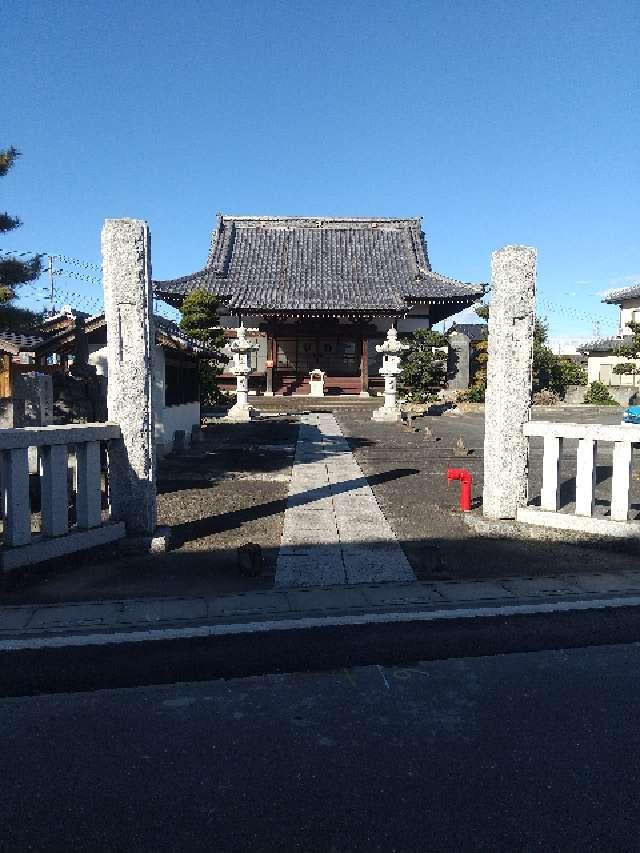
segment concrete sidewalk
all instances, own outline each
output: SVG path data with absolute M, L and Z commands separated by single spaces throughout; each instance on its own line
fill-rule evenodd
M 523 612 L 567 611 L 610 606 L 637 606 L 640 602 L 640 574 L 639 570 L 619 573 L 575 574 L 558 577 L 511 577 L 498 580 L 470 582 L 424 582 L 307 588 L 250 592 L 213 598 L 153 598 L 38 605 L 0 607 L 0 650 L 45 647 L 53 643 L 58 647 L 79 642 L 99 644 L 164 639 L 229 632 L 248 624 L 256 631 L 285 627 L 289 629 L 339 619 L 378 622 L 415 618 L 430 619 L 473 618 L 488 614 Z

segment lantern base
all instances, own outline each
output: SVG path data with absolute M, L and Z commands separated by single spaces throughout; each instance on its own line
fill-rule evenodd
M 260 417 L 260 412 L 251 406 L 238 403 L 236 403 L 228 412 L 225 420 L 235 422 L 246 422 Z
M 388 408 L 386 407 L 382 407 L 373 411 L 371 418 L 373 421 L 395 423 L 401 421 L 401 411 L 399 407 Z

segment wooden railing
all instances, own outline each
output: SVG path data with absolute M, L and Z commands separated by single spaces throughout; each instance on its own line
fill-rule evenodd
M 526 506 L 518 510 L 517 520 L 564 529 L 573 529 L 591 533 L 621 535 L 640 535 L 640 522 L 629 520 L 632 453 L 633 445 L 640 442 L 640 426 L 626 424 L 614 425 L 563 423 L 532 421 L 524 425 L 524 434 L 529 437 L 541 437 L 543 441 L 542 485 L 540 507 Z M 596 460 L 599 442 L 612 443 L 613 449 L 610 513 L 608 517 L 594 517 L 596 476 Z M 577 439 L 574 514 L 560 512 L 560 463 L 566 439 Z
M 121 443 L 120 427 L 113 424 L 73 424 L 75 425 L 0 430 L 0 484 L 3 518 L 3 548 L 0 554 L 2 569 L 7 569 L 42 561 L 116 540 L 125 535 L 124 523 L 111 517 L 104 519 L 102 511 L 103 473 L 101 462 L 101 443 Z M 39 534 L 32 533 L 32 512 L 30 498 L 30 476 L 39 476 L 40 508 L 41 518 Z M 69 528 L 69 469 L 72 473 L 72 487 L 75 497 L 75 526 Z

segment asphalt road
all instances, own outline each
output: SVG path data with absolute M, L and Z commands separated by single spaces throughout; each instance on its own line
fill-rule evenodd
M 639 850 L 640 648 L 635 644 L 432 661 L 402 666 L 372 666 L 321 673 L 294 674 L 0 700 L 2 796 L 0 800 L 1 850 L 29 850 L 402 851 Z

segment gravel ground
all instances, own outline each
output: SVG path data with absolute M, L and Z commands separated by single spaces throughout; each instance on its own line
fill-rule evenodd
M 549 541 L 533 539 L 509 539 L 479 536 L 464 522 L 457 508 L 459 484 L 447 485 L 446 471 L 449 466 L 467 468 L 472 472 L 474 502 L 477 513 L 482 490 L 484 417 L 481 411 L 418 418 L 415 422 L 418 432 L 412 432 L 398 425 L 373 423 L 359 416 L 356 411 L 336 411 L 336 416 L 374 490 L 377 500 L 395 531 L 418 578 L 474 579 L 519 575 L 534 576 L 559 574 L 575 571 L 601 571 L 637 568 L 638 556 L 620 551 L 607 542 L 586 545 L 577 541 Z M 616 410 L 572 409 L 537 410 L 534 416 L 538 419 L 619 423 L 622 412 Z M 606 446 L 598 455 L 598 511 L 604 514 L 609 495 L 611 452 Z M 532 444 L 530 490 L 532 497 L 539 495 L 542 458 L 540 442 Z M 566 498 L 570 506 L 576 454 L 569 442 L 562 468 Z M 455 456 L 452 448 L 461 435 L 469 452 L 465 457 Z M 636 511 L 640 509 L 640 484 L 635 477 L 632 481 L 632 494 Z M 640 456 L 634 455 L 634 474 L 640 467 Z
M 160 467 L 158 481 L 158 524 L 171 526 L 174 549 L 165 555 L 119 555 L 112 548 L 73 557 L 14 576 L 7 581 L 1 595 L 3 603 L 23 603 L 159 596 L 210 596 L 272 586 L 276 559 L 281 537 L 285 505 L 298 428 L 297 420 L 292 418 L 269 418 L 257 423 L 232 425 L 214 421 L 204 429 L 205 441 L 193 451 L 166 459 Z M 264 560 L 261 575 L 248 578 L 239 571 L 236 548 L 250 542 L 260 545 Z
M 214 419 L 206 426 L 204 443 L 191 452 L 164 460 L 159 473 L 158 522 L 172 527 L 174 548 L 168 555 L 119 555 L 112 550 L 81 555 L 12 578 L 1 592 L 4 603 L 42 602 L 153 596 L 210 596 L 272 586 L 298 426 L 297 416 L 268 417 L 250 424 L 226 424 Z M 608 542 L 583 544 L 561 537 L 561 541 L 498 538 L 478 535 L 466 524 L 457 508 L 459 484 L 446 485 L 447 467 L 466 467 L 473 473 L 476 508 L 482 491 L 483 449 L 483 412 L 475 410 L 416 419 L 417 432 L 398 425 L 371 422 L 371 411 L 380 400 L 335 405 L 334 413 L 386 516 L 392 526 L 418 578 L 454 579 L 552 575 L 589 570 L 596 572 L 637 568 L 637 556 L 617 550 Z M 619 423 L 621 410 L 557 409 L 535 411 L 536 418 Z M 236 548 L 251 542 L 260 546 L 264 560 L 260 576 L 248 578 L 239 571 Z M 597 512 L 606 512 L 610 483 L 611 451 L 604 445 L 598 457 Z M 565 498 L 571 505 L 576 456 L 569 442 L 562 468 Z M 540 492 L 541 442 L 532 442 L 530 490 L 533 497 Z M 634 453 L 632 492 L 635 511 L 640 511 L 639 452 Z M 469 455 L 454 456 L 453 446 L 461 435 Z M 303 409 L 303 403 L 286 400 L 274 409 Z

